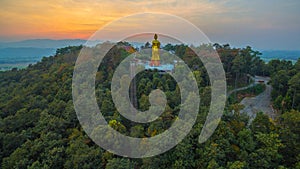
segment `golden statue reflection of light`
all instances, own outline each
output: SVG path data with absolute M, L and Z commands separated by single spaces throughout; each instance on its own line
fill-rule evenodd
M 156 33 L 154 36 L 154 40 L 152 42 L 152 56 L 150 64 L 150 66 L 159 66 L 160 64 L 160 58 L 159 53 L 160 43 L 157 39 L 158 37 Z

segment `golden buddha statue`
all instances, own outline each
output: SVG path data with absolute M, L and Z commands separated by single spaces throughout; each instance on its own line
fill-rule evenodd
M 150 66 L 159 66 L 160 64 L 160 58 L 159 53 L 160 43 L 157 39 L 158 37 L 156 33 L 154 36 L 154 40 L 152 42 L 152 56 L 150 64 Z

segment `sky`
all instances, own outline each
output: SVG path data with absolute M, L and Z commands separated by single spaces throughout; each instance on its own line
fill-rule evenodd
M 0 41 L 16 41 L 28 39 L 88 39 L 94 32 L 108 24 L 123 17 L 137 13 L 150 12 L 164 13 L 179 16 L 192 23 L 205 33 L 212 42 L 217 42 L 221 44 L 228 43 L 232 46 L 237 47 L 243 47 L 248 45 L 257 49 L 300 50 L 300 0 L 294 0 L 207 0 L 120 0 L 38 0 L 1 0 L 0 3 L 1 8 L 0 13 Z M 135 30 L 147 23 L 154 22 L 156 19 L 140 18 L 140 24 L 131 25 Z M 106 33 L 114 35 L 119 32 L 113 31 Z

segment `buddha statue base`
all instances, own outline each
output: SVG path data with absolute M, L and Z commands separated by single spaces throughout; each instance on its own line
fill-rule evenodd
M 149 65 L 153 67 L 157 67 L 160 66 L 160 61 L 158 60 L 151 60 L 150 64 Z

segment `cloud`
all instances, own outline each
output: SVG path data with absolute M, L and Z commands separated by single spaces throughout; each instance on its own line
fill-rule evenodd
M 237 39 L 240 37 L 244 37 L 251 32 L 255 32 L 270 39 L 280 31 L 285 31 L 286 39 L 290 36 L 291 39 L 295 38 L 291 33 L 295 34 L 296 30 L 300 30 L 300 9 L 299 11 L 300 1 L 294 0 L 267 0 L 263 1 L 259 0 L 246 1 L 242 0 L 153 0 L 80 0 L 54 0 L 50 1 L 22 0 L 0 0 L 1 7 L 0 16 L 0 38 L 18 37 L 22 39 L 30 37 L 35 38 L 41 37 L 52 38 L 77 38 L 88 37 L 96 30 L 117 19 L 134 13 L 147 12 L 160 12 L 173 14 L 184 18 L 196 25 L 211 37 L 213 41 Z M 260 34 L 260 31 L 274 32 L 274 34 Z M 246 39 L 240 39 L 241 42 Z

